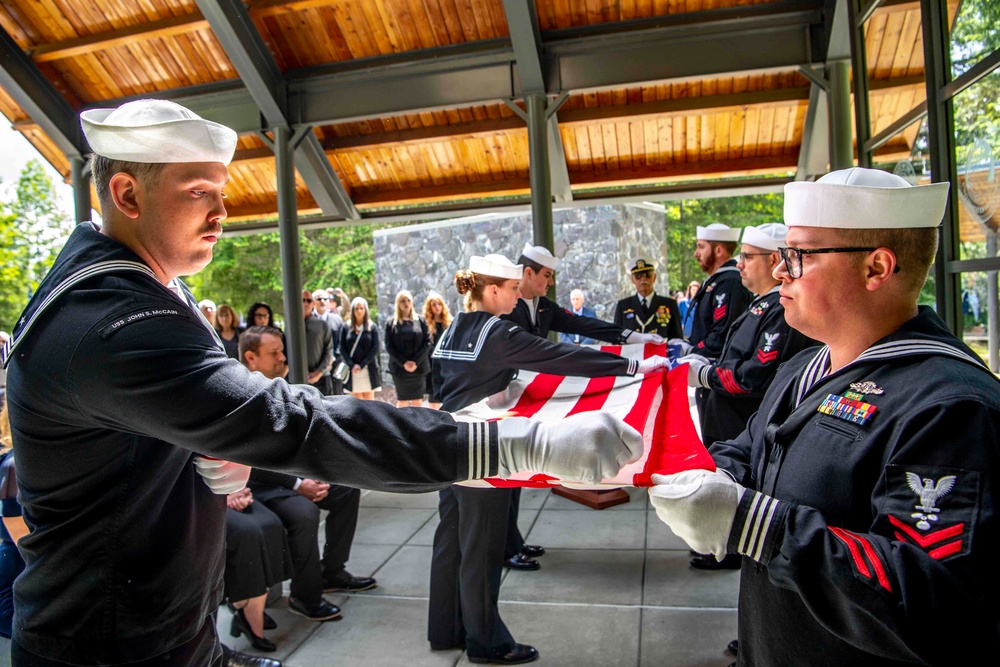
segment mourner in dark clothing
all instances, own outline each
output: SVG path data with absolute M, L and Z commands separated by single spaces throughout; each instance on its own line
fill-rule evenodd
M 637 362 L 587 348 L 548 342 L 497 316 L 510 312 L 518 301 L 522 267 L 497 254 L 471 258 L 470 269 L 456 273 L 456 288 L 466 296 L 467 312 L 458 315 L 433 352 L 441 362 L 443 382 L 443 410 L 454 411 L 479 402 L 507 388 L 519 369 L 586 376 L 627 375 L 661 369 L 667 361 L 662 357 Z M 515 664 L 535 660 L 539 654 L 533 647 L 516 643 L 499 615 L 497 603 L 510 502 L 510 489 L 475 489 L 456 486 L 441 491 L 439 509 L 441 521 L 435 533 L 432 565 L 428 637 L 434 649 L 447 649 L 465 645 L 470 661 Z M 599 413 L 583 413 L 575 416 L 585 421 L 608 416 Z M 572 427 L 566 424 L 565 437 L 572 438 Z M 629 437 L 642 437 L 633 432 Z
M 344 387 L 345 391 L 363 400 L 373 400 L 375 391 L 380 391 L 381 385 L 380 373 L 378 365 L 379 339 L 378 331 L 370 319 L 367 300 L 362 297 L 355 297 L 351 303 L 350 316 L 341 331 L 340 352 L 344 361 L 352 368 Z
M 334 347 L 332 330 L 328 323 L 314 316 L 314 300 L 312 294 L 309 290 L 302 290 L 302 300 L 305 328 L 306 348 L 305 353 L 308 376 L 307 380 L 309 384 L 317 388 L 324 395 L 333 395 L 333 384 L 330 377 L 330 370 L 333 358 Z
M 223 199 L 237 134 L 168 100 L 138 100 L 115 108 L 83 111 L 84 132 L 96 154 L 91 166 L 104 218 L 102 229 L 86 222 L 76 228 L 26 308 L 0 358 L 8 371 L 8 397 L 21 502 L 30 532 L 18 545 L 27 565 L 16 581 L 11 664 L 121 664 L 153 659 L 200 667 L 223 664 L 213 615 L 221 601 L 225 495 L 243 487 L 252 465 L 347 485 L 391 491 L 429 491 L 463 480 L 542 466 L 549 475 L 599 475 L 614 458 L 630 451 L 617 424 L 591 424 L 585 438 L 575 437 L 573 460 L 538 456 L 551 448 L 549 433 L 526 429 L 527 419 L 469 426 L 442 412 L 322 396 L 316 389 L 264 378 L 231 359 L 178 276 L 193 274 L 209 263 L 226 214 Z
M 239 337 L 243 330 L 239 322 L 238 316 L 233 308 L 227 304 L 221 304 L 218 309 L 215 320 L 215 328 L 225 349 L 227 355 L 231 358 L 238 359 L 238 355 Z
M 394 318 L 387 323 L 385 331 L 385 344 L 389 359 L 389 371 L 396 385 L 397 407 L 420 406 L 427 387 L 427 378 L 430 373 L 429 355 L 431 350 L 427 324 L 421 316 L 415 313 L 412 294 L 405 289 L 396 294 Z
M 636 294 L 617 302 L 614 320 L 615 324 L 638 332 L 657 334 L 665 339 L 680 338 L 683 334 L 681 315 L 675 299 L 656 294 L 653 287 L 657 276 L 653 265 L 640 258 L 630 270 L 630 277 L 637 290 Z
M 737 438 L 713 444 L 710 451 L 720 469 L 654 477 L 651 500 L 660 518 L 699 552 L 743 555 L 739 604 L 739 665 L 962 665 L 980 662 L 1000 645 L 1000 611 L 996 604 L 1000 575 L 995 562 L 1000 544 L 996 511 L 1000 481 L 1000 385 L 978 357 L 917 299 L 933 259 L 949 184 L 915 186 L 888 172 L 854 168 L 830 173 L 814 183 L 800 182 L 785 185 L 785 222 L 790 226 L 776 274 L 788 324 L 826 345 L 802 352 L 780 368 L 755 417 Z
M 17 548 L 18 541 L 28 532 L 17 497 L 18 491 L 8 416 L 6 408 L 0 408 L 0 507 L 2 518 L 0 525 L 0 636 L 11 638 L 11 626 L 14 612 L 13 585 L 14 581 L 24 568 L 24 562 Z
M 428 328 L 429 340 L 429 348 L 432 352 L 443 333 L 451 325 L 453 318 L 442 296 L 436 292 L 432 292 L 426 297 L 423 308 L 423 316 Z M 428 402 L 431 408 L 439 408 L 442 400 L 440 390 L 441 386 L 440 361 L 431 357 L 431 372 L 428 376 Z

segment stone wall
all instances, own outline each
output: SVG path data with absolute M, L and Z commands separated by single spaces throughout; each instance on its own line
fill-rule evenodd
M 416 309 L 420 310 L 429 291 L 439 291 L 454 315 L 461 311 L 461 297 L 452 283 L 455 271 L 467 267 L 470 256 L 497 253 L 516 261 L 525 243 L 532 239 L 532 219 L 530 213 L 516 215 L 492 214 L 378 231 L 374 233 L 377 299 L 382 325 L 392 315 L 395 296 L 401 288 L 413 292 Z M 616 301 L 633 292 L 628 270 L 639 257 L 660 267 L 664 265 L 666 256 L 664 215 L 660 207 L 647 205 L 609 205 L 554 211 L 554 254 L 561 259 L 556 278 L 557 302 L 569 308 L 569 292 L 577 287 L 585 292 L 587 305 L 593 308 L 599 318 L 612 320 Z M 388 373 L 384 373 L 384 382 L 392 383 Z

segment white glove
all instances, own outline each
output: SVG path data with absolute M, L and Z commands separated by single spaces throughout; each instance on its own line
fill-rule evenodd
M 545 423 L 520 417 L 509 417 L 498 422 L 499 450 L 499 476 L 506 478 L 518 472 L 533 471 L 551 475 L 566 481 L 579 481 L 592 485 L 603 479 L 614 477 L 626 464 L 638 460 L 643 450 L 642 434 L 611 414 L 600 412 L 583 412 L 556 422 Z
M 653 356 L 642 360 L 638 364 L 636 374 L 646 374 L 670 368 L 670 362 L 665 356 Z
M 662 344 L 665 342 L 662 336 L 658 334 L 652 333 L 649 334 L 633 331 L 626 337 L 625 342 L 631 344 Z
M 676 356 L 681 357 L 688 355 L 692 351 L 693 347 L 690 343 L 682 338 L 674 338 L 668 340 L 667 343 L 669 348 L 676 348 L 678 351 Z
M 241 490 L 245 487 L 251 471 L 251 467 L 241 464 L 208 457 L 195 456 L 194 463 L 198 473 L 202 476 L 207 486 L 216 494 L 225 495 Z
M 692 387 L 707 387 L 708 383 L 702 376 L 702 370 L 711 365 L 707 359 L 698 355 L 690 355 L 682 359 L 688 364 L 688 384 Z
M 721 471 L 690 470 L 670 475 L 652 475 L 654 486 L 649 489 L 650 500 L 659 518 L 666 524 L 694 550 L 700 553 L 712 553 L 720 561 L 727 553 L 727 544 L 736 512 L 745 489 Z

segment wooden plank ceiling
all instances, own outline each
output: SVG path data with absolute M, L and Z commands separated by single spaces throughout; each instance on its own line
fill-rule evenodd
M 558 113 L 558 126 L 572 191 L 740 176 L 794 174 L 798 162 L 809 99 L 809 80 L 795 69 L 572 92 Z M 115 99 L 240 78 L 194 0 L 7 0 L 0 7 L 0 24 L 74 110 Z M 528 193 L 528 135 L 523 121 L 500 100 L 486 104 L 418 112 L 319 126 L 313 130 L 348 195 L 359 211 L 445 201 L 470 201 Z M 246 3 L 255 27 L 282 72 L 439 47 L 510 37 L 503 0 L 251 0 Z M 871 87 L 872 134 L 878 133 L 925 99 L 919 4 L 891 2 L 871 17 L 866 41 Z M 541 38 L 554 31 L 769 2 L 774 0 L 534 0 Z M 274 158 L 259 136 L 241 135 L 228 191 L 231 221 L 257 219 L 277 214 Z M 64 176 L 69 174 L 69 160 L 9 94 L 0 89 L 0 111 Z M 915 124 L 880 148 L 878 160 L 898 159 L 909 154 L 917 131 Z M 300 214 L 319 212 L 317 204 L 300 176 L 297 187 Z

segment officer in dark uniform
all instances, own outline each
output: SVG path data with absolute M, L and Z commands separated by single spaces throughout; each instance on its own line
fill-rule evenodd
M 744 430 L 749 419 L 756 411 L 779 366 L 802 350 L 817 344 L 786 324 L 778 292 L 780 283 L 771 273 L 780 261 L 778 247 L 784 243 L 788 227 L 779 223 L 770 223 L 755 227 L 744 227 L 738 266 L 743 285 L 756 295 L 750 306 L 733 324 L 719 358 L 713 362 L 693 353 L 683 359 L 689 364 L 689 385 L 707 390 L 704 410 L 699 416 L 703 441 L 708 446 L 717 441 L 733 439 Z M 742 560 L 738 554 L 727 555 L 721 562 L 708 554 L 693 557 L 691 566 L 700 569 L 739 569 Z
M 551 330 L 561 334 L 579 335 L 615 344 L 662 343 L 664 339 L 652 333 L 633 331 L 626 327 L 590 317 L 579 316 L 551 301 L 545 296 L 549 288 L 554 285 L 554 277 L 559 261 L 547 248 L 526 243 L 516 263 L 523 266 L 523 275 L 520 282 L 521 297 L 512 312 L 501 317 L 518 324 L 527 332 L 546 339 Z M 508 524 L 508 534 L 504 552 L 504 566 L 521 571 L 537 570 L 541 565 L 533 559 L 546 553 L 542 546 L 525 544 L 518 525 L 519 503 L 522 489 L 516 488 L 511 490 L 511 506 Z
M 980 663 L 1000 646 L 1000 572 L 995 564 L 1000 542 L 997 508 L 1000 495 L 1000 385 L 982 362 L 930 309 L 916 304 L 935 254 L 939 226 L 947 201 L 948 183 L 915 187 L 889 172 L 854 168 L 830 173 L 814 183 L 798 182 L 785 185 L 785 221 L 790 227 L 775 276 L 782 281 L 780 295 L 788 324 L 826 345 L 804 351 L 780 368 L 757 413 L 741 435 L 710 447 L 719 471 L 691 471 L 655 478 L 650 498 L 660 518 L 699 552 L 743 554 L 739 604 L 739 665 L 963 665 Z
M 528 333 L 519 326 L 498 317 L 511 311 L 520 299 L 519 284 L 523 268 L 500 255 L 472 256 L 468 270 L 456 273 L 455 282 L 458 293 L 466 295 L 466 312 L 458 315 L 438 343 L 433 354 L 441 363 L 443 410 L 453 412 L 479 402 L 506 389 L 520 368 L 564 375 L 569 367 L 578 376 L 633 375 L 663 368 L 667 360 L 662 356 L 638 362 L 584 347 L 554 343 Z M 465 488 L 457 484 L 440 492 L 439 510 L 441 521 L 435 533 L 431 578 L 428 637 L 433 649 L 448 649 L 464 646 L 471 661 L 516 664 L 535 660 L 539 654 L 533 647 L 516 643 L 500 617 L 497 605 L 501 570 L 501 556 L 507 530 L 511 489 Z M 607 417 L 594 411 L 575 415 L 584 422 Z M 642 437 L 625 425 L 634 437 Z M 572 432 L 569 422 L 563 428 Z
M 683 335 L 682 322 L 676 300 L 656 294 L 653 287 L 657 276 L 655 266 L 639 258 L 630 271 L 631 279 L 637 290 L 636 294 L 617 302 L 614 320 L 615 324 L 643 333 L 654 333 L 666 339 L 679 338 Z
M 688 317 L 693 317 L 692 332 L 689 341 L 675 340 L 670 341 L 681 345 L 683 355 L 691 351 L 713 360 L 721 354 L 726 335 L 733 322 L 743 313 L 751 301 L 752 295 L 742 284 L 734 256 L 740 232 L 720 223 L 714 223 L 704 227 L 698 225 L 696 249 L 694 255 L 702 270 L 710 275 L 702 284 L 692 301 L 692 306 L 688 311 Z
M 169 664 L 218 667 L 223 659 L 215 629 L 215 612 L 221 599 L 225 494 L 244 486 L 251 465 L 353 486 L 396 491 L 428 491 L 461 480 L 543 466 L 552 474 L 574 477 L 604 474 L 611 461 L 631 456 L 634 443 L 623 444 L 617 424 L 589 423 L 564 436 L 557 428 L 527 431 L 524 419 L 502 424 L 462 424 L 440 411 L 413 409 L 403 412 L 384 404 L 324 396 L 314 389 L 264 378 L 231 359 L 178 276 L 195 273 L 209 262 L 225 216 L 224 191 L 237 134 L 167 100 L 138 100 L 115 108 L 83 111 L 84 131 L 96 155 L 91 165 L 105 220 L 101 230 L 88 222 L 77 227 L 26 308 L 0 358 L 8 371 L 10 415 L 24 517 L 31 530 L 19 546 L 27 566 L 16 582 L 12 665 Z M 573 457 L 535 458 L 572 442 Z

